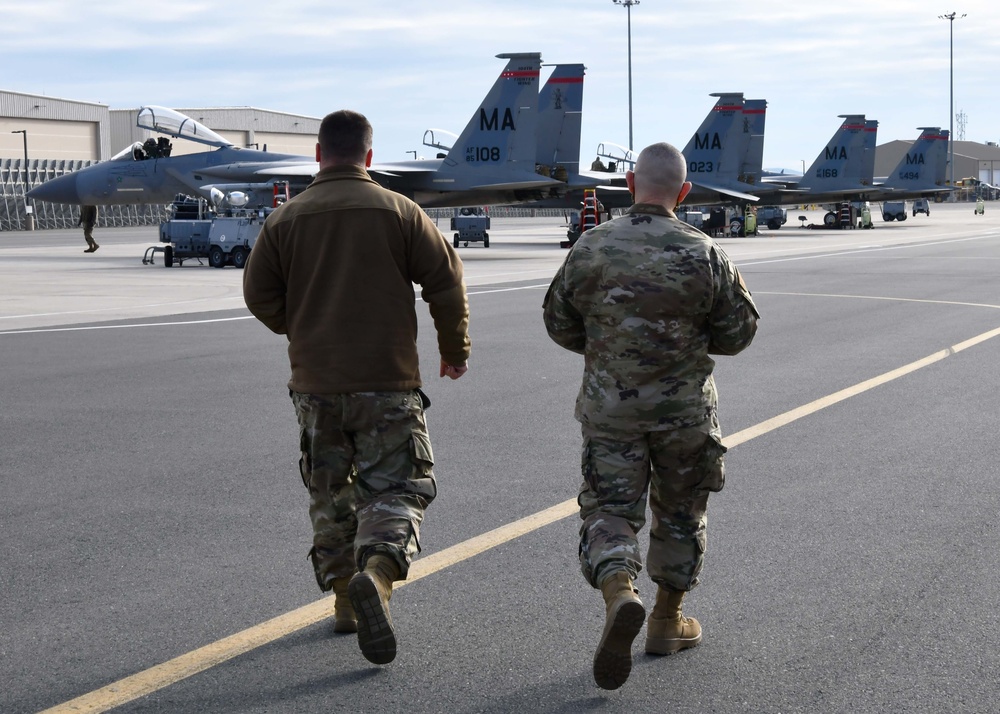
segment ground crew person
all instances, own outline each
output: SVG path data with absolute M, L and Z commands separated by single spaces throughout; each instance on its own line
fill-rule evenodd
M 83 205 L 81 208 L 77 226 L 83 226 L 84 235 L 85 239 L 88 244 L 88 248 L 83 251 L 86 253 L 91 253 L 96 251 L 99 247 L 93 237 L 93 232 L 98 216 L 98 210 L 96 206 L 88 205 Z
M 647 564 L 649 574 L 658 587 L 647 630 L 646 653 L 662 655 L 695 646 L 702 640 L 698 621 L 681 615 L 683 595 L 697 585 L 704 558 L 708 493 L 723 489 L 723 453 L 711 354 L 734 355 L 746 348 L 755 336 L 758 314 L 739 272 L 720 247 L 699 230 L 677 219 L 672 211 L 690 191 L 684 156 L 670 144 L 660 143 L 644 148 L 625 180 L 636 201 L 626 214 L 582 234 L 553 279 L 543 303 L 544 326 L 556 344 L 585 356 L 583 379 L 575 409 L 583 434 L 582 484 L 578 499 L 582 521 L 579 550 L 583 576 L 604 595 L 606 620 L 593 662 L 593 678 L 601 688 L 614 689 L 624 684 L 631 670 L 631 644 L 645 620 L 645 608 L 632 585 L 642 566 L 637 534 L 645 523 L 646 492 L 653 515 Z
M 292 374 L 288 386 L 299 424 L 300 473 L 310 495 L 310 513 L 314 535 L 310 555 L 320 590 L 335 592 L 335 632 L 357 632 L 362 655 L 372 663 L 385 664 L 395 658 L 397 642 L 388 605 L 394 581 L 405 580 L 412 557 L 419 551 L 419 528 L 426 508 L 436 497 L 432 450 L 423 413 L 429 403 L 421 390 L 413 283 L 419 284 L 437 330 L 441 377 L 458 379 L 469 369 L 468 305 L 461 260 L 424 211 L 412 201 L 375 183 L 366 171 L 372 160 L 372 126 L 362 114 L 344 110 L 327 115 L 321 123 L 316 155 L 321 167 L 310 187 L 269 214 L 245 268 L 244 295 L 248 309 L 273 332 L 287 335 Z

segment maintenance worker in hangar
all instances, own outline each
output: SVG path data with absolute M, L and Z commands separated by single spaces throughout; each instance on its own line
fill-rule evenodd
M 412 201 L 375 183 L 365 171 L 372 161 L 372 126 L 362 114 L 346 110 L 328 114 L 320 124 L 316 156 L 321 168 L 310 187 L 269 214 L 245 268 L 244 297 L 249 310 L 274 333 L 287 335 L 292 374 L 288 386 L 299 424 L 302 479 L 308 490 L 314 537 L 310 555 L 320 590 L 335 592 L 334 631 L 357 632 L 362 655 L 374 664 L 387 664 L 396 656 L 397 642 L 388 606 L 394 581 L 406 579 L 412 557 L 419 551 L 419 529 L 426 508 L 436 496 L 432 451 L 423 411 L 430 404 L 421 389 L 413 283 L 420 284 L 438 335 L 440 376 L 458 380 L 469 368 L 468 304 L 461 260 L 424 211 Z
M 706 544 L 706 512 L 709 493 L 720 491 L 724 483 L 723 454 L 711 354 L 735 355 L 752 343 L 759 315 L 738 270 L 714 240 L 675 217 L 673 210 L 690 191 L 684 156 L 670 144 L 660 143 L 644 148 L 626 179 L 635 202 L 625 215 L 583 233 L 550 284 L 543 306 L 544 321 L 550 337 L 560 346 L 585 356 L 583 379 L 576 405 L 576 418 L 583 424 L 582 484 L 578 499 L 582 521 L 579 552 L 584 577 L 605 596 L 606 621 L 593 661 L 594 680 L 602 689 L 617 689 L 627 680 L 632 666 L 631 646 L 645 619 L 645 608 L 633 584 L 642 566 L 637 535 L 645 522 L 647 492 L 653 519 L 647 561 L 648 576 L 659 586 L 648 623 L 645 652 L 660 656 L 698 645 L 702 637 L 699 621 L 682 615 L 682 599 L 699 581 Z

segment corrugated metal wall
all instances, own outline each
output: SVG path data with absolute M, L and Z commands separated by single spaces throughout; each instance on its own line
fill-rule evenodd
M 63 155 L 65 149 L 58 131 L 53 132 L 51 122 L 65 122 L 90 125 L 97 152 L 92 158 L 97 159 L 109 158 L 113 152 L 108 154 L 110 143 L 110 113 L 106 105 L 62 99 L 40 95 L 24 94 L 0 90 L 0 115 L 8 132 L 20 129 L 28 129 L 29 157 L 52 159 L 75 158 L 81 157 Z M 11 153 L 5 150 L 3 156 L 18 157 L 22 152 Z M 32 132 L 33 127 L 40 129 Z

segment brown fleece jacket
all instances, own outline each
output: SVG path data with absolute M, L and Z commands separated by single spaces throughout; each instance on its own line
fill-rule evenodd
M 243 283 L 245 303 L 252 313 L 274 333 L 287 334 L 292 375 L 288 388 L 301 393 L 344 393 L 368 391 L 408 391 L 421 385 L 418 363 L 414 283 L 420 285 L 436 328 L 441 358 L 450 365 L 463 365 L 469 357 L 468 306 L 461 262 L 455 251 L 420 207 L 406 197 L 378 186 L 361 166 L 323 168 L 306 190 L 276 210 L 267 218 L 245 268 Z

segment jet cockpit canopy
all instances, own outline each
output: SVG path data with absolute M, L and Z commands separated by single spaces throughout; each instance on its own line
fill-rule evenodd
M 137 117 L 137 127 L 196 142 L 218 147 L 232 147 L 233 144 L 198 122 L 177 111 L 159 106 L 150 105 L 140 108 Z

